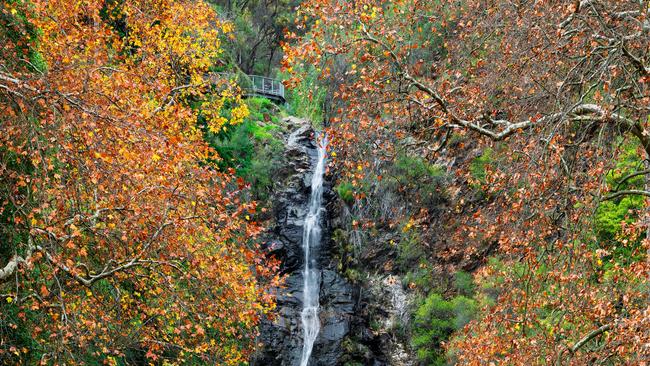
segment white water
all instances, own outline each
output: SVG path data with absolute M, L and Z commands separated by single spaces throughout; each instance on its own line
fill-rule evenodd
M 316 259 L 312 257 L 312 247 L 319 244 L 321 237 L 320 219 L 322 208 L 323 178 L 325 167 L 326 150 L 327 140 L 323 138 L 318 148 L 318 161 L 312 177 L 311 186 L 311 194 L 309 202 L 309 210 L 304 222 L 302 244 L 304 251 L 304 274 L 303 309 L 301 313 L 301 317 L 303 330 L 303 345 L 300 366 L 307 366 L 312 352 L 314 342 L 320 330 L 320 323 L 318 315 L 319 307 L 320 271 L 317 267 Z

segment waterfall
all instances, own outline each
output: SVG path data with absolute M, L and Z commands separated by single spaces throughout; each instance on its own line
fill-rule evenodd
M 312 252 L 312 248 L 320 243 L 321 237 L 321 232 L 320 221 L 322 208 L 323 178 L 325 170 L 326 150 L 327 140 L 324 136 L 318 147 L 318 161 L 311 180 L 311 192 L 308 213 L 304 221 L 302 244 L 304 251 L 304 270 L 303 274 L 304 280 L 303 303 L 303 309 L 301 313 L 301 317 L 303 330 L 303 345 L 300 366 L 307 366 L 313 347 L 314 342 L 320 330 L 320 322 L 318 313 L 319 309 L 320 274 L 315 257 Z

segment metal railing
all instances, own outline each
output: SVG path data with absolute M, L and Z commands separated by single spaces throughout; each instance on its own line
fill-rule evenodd
M 256 94 L 259 94 L 263 96 L 272 96 L 280 98 L 284 101 L 285 95 L 284 86 L 281 81 L 274 79 L 262 76 L 254 75 L 247 75 L 250 79 L 252 84 L 250 89 L 242 85 L 242 88 L 249 90 Z
M 234 78 L 240 87 L 244 92 L 246 96 L 260 96 L 284 102 L 285 100 L 285 91 L 283 83 L 279 80 L 263 76 L 255 75 L 238 74 L 225 72 L 220 72 L 211 75 L 219 75 L 226 78 Z M 208 76 L 211 78 L 215 76 Z

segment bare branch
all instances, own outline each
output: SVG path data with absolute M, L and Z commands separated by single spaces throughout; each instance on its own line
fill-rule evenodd
M 646 150 L 650 153 L 650 136 L 641 125 L 617 113 L 609 113 L 599 106 L 594 104 L 578 104 L 567 112 L 559 112 L 545 116 L 535 121 L 529 119 L 518 122 L 499 119 L 495 120 L 485 115 L 473 120 L 466 120 L 457 116 L 449 107 L 448 102 L 433 88 L 427 85 L 413 76 L 405 69 L 395 51 L 385 43 L 370 34 L 365 24 L 361 23 L 362 31 L 365 37 L 358 40 L 367 41 L 379 45 L 390 57 L 395 65 L 400 71 L 402 77 L 414 87 L 431 97 L 441 111 L 447 115 L 453 126 L 469 129 L 495 140 L 502 140 L 519 131 L 532 127 L 534 122 L 539 124 L 556 120 L 562 120 L 568 117 L 573 121 L 608 122 L 620 125 L 630 131 L 639 139 Z M 500 130 L 483 127 L 482 120 L 496 126 L 503 126 Z M 581 7 L 591 2 L 582 0 Z
M 644 170 L 631 173 L 620 179 L 617 183 L 616 189 L 617 189 L 624 183 L 630 179 L 638 176 L 650 174 L 650 169 L 646 170 Z
M 563 365 L 563 355 L 568 351 L 571 357 L 582 347 L 591 340 L 603 333 L 613 328 L 612 324 L 607 324 L 602 326 L 591 332 L 578 341 L 571 347 L 569 347 L 560 352 L 556 361 L 556 365 Z
M 0 268 L 0 282 L 4 281 L 12 275 L 16 270 L 21 263 L 26 263 L 30 260 L 34 250 L 33 240 L 32 240 L 31 235 L 28 239 L 28 246 L 26 254 L 24 256 L 14 255 L 10 261 L 2 268 Z
M 574 344 L 574 346 L 569 349 L 572 354 L 575 353 L 583 346 L 588 342 L 599 335 L 613 328 L 611 324 L 606 324 L 588 334 L 580 340 Z
M 604 197 L 603 200 L 610 200 L 626 195 L 640 195 L 648 197 L 650 197 L 650 191 L 640 190 L 621 190 L 623 191 L 618 191 L 610 194 Z

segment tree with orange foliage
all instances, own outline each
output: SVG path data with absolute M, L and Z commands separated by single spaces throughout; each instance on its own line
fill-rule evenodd
M 159 362 L 163 359 L 182 364 L 242 364 L 252 349 L 258 317 L 274 308 L 266 288 L 277 283 L 272 266 L 262 260 L 254 240 L 261 228 L 247 218 L 256 207 L 239 199 L 240 186 L 229 171 L 220 171 L 210 162 L 219 158 L 205 142 L 197 118 L 200 113 L 206 117 L 206 128 L 216 132 L 225 125 L 239 123 L 248 113 L 233 84 L 205 82 L 205 74 L 221 55 L 220 38 L 231 26 L 220 21 L 211 7 L 202 1 L 142 0 L 50 1 L 7 1 L 0 6 L 3 27 L 0 37 L 5 45 L 0 66 L 0 164 L 2 197 L 0 203 L 0 360 L 5 363 L 79 364 L 101 362 L 109 364 Z
M 648 272 L 648 202 L 630 211 L 631 224 L 618 224 L 620 236 L 615 247 L 605 243 L 594 232 L 594 214 L 607 200 L 619 203 L 626 197 L 650 197 L 647 185 L 630 187 L 629 180 L 650 175 L 650 171 L 638 166 L 611 186 L 606 178 L 617 174 L 615 164 L 624 152 L 623 146 L 631 146 L 637 161 L 642 162 L 650 157 L 650 27 L 647 3 L 634 1 L 484 2 L 471 0 L 456 2 L 410 0 L 400 1 L 365 0 L 352 3 L 324 0 L 311 0 L 301 5 L 298 19 L 310 32 L 285 45 L 287 70 L 295 74 L 290 84 L 300 83 L 305 64 L 313 66 L 323 80 L 334 80 L 337 111 L 330 119 L 330 133 L 342 174 L 354 183 L 368 175 L 383 176 L 379 162 L 394 159 L 397 150 L 418 145 L 432 161 L 444 154 L 467 154 L 463 144 L 496 149 L 500 162 L 487 172 L 484 184 L 489 201 L 483 207 L 469 206 L 470 215 L 453 215 L 449 219 L 462 225 L 452 239 L 469 247 L 467 255 L 479 250 L 472 243 L 498 242 L 502 265 L 487 265 L 475 275 L 482 284 L 499 278 L 498 296 L 448 349 L 460 364 L 636 364 L 650 353 L 650 311 L 647 300 Z M 451 136 L 466 143 L 447 147 Z M 420 212 L 419 222 L 427 222 L 426 212 Z

